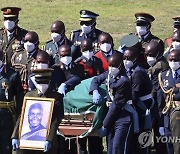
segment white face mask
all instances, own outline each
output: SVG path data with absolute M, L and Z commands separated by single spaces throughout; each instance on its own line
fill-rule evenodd
M 169 65 L 171 69 L 171 70 L 175 71 L 180 68 L 180 62 L 176 62 L 172 61 L 168 63 L 170 64 Z
M 86 34 L 90 33 L 92 29 L 92 26 L 90 26 L 82 25 L 81 28 L 82 32 Z
M 51 37 L 54 42 L 56 42 L 60 41 L 61 37 L 62 38 L 61 34 L 57 33 L 51 33 Z
M 10 20 L 5 20 L 4 23 L 5 28 L 8 30 L 12 30 L 15 26 L 15 22 Z
M 47 90 L 48 88 L 48 84 L 37 84 L 36 87 L 38 91 L 44 94 Z
M 129 60 L 123 60 L 124 65 L 126 70 L 128 70 L 132 68 L 133 64 L 133 62 Z
M 150 66 L 154 65 L 156 62 L 157 61 L 155 57 L 149 57 L 148 55 L 147 60 L 147 62 L 149 65 Z
M 119 69 L 118 68 L 109 66 L 108 71 L 109 69 L 109 73 L 111 76 L 115 76 L 119 73 Z
M 104 43 L 100 45 L 100 49 L 105 52 L 109 52 L 111 49 L 111 44 L 109 43 Z
M 24 43 L 24 47 L 26 51 L 30 52 L 34 50 L 35 48 L 35 44 L 28 41 Z
M 172 43 L 172 47 L 175 49 L 180 49 L 180 42 L 174 41 Z
M 71 64 L 72 58 L 71 56 L 63 56 L 65 57 L 61 57 L 60 60 L 63 64 L 68 65 L 70 62 Z
M 93 52 L 88 50 L 89 51 L 86 51 L 82 52 L 82 55 L 89 60 L 93 55 Z
M 36 63 L 36 68 L 39 69 L 48 69 L 48 64 L 44 63 L 38 63 L 37 65 Z
M 136 29 L 138 36 L 142 36 L 146 34 L 147 34 L 148 30 L 147 32 L 147 26 L 136 26 Z

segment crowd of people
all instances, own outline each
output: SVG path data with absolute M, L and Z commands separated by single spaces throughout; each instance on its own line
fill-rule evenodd
M 20 8 L 16 7 L 6 7 L 1 9 L 4 20 L 4 26 L 0 31 L 0 137 L 0 153 L 5 154 L 11 154 L 13 149 L 17 154 L 24 153 L 37 153 L 39 154 L 44 152 L 52 154 L 102 154 L 104 149 L 102 138 L 106 136 L 107 148 L 107 154 L 150 154 L 152 149 L 151 144 L 145 145 L 147 138 L 142 139 L 142 134 L 148 132 L 153 132 L 154 140 L 154 147 L 157 154 L 180 154 L 180 66 L 180 17 L 174 17 L 174 30 L 172 33 L 172 37 L 162 40 L 151 33 L 151 23 L 156 19 L 150 14 L 141 12 L 135 14 L 136 34 L 131 33 L 125 36 L 121 39 L 119 48 L 115 50 L 112 36 L 108 33 L 100 30 L 96 28 L 96 21 L 98 14 L 88 10 L 81 10 L 79 19 L 80 23 L 80 29 L 72 31 L 69 39 L 66 35 L 66 30 L 63 21 L 59 20 L 53 22 L 51 26 L 51 40 L 47 41 L 41 50 L 39 46 L 40 42 L 37 32 L 23 29 L 18 26 Z M 78 141 L 73 139 L 68 143 L 62 136 L 58 136 L 56 132 L 64 114 L 63 101 L 63 97 L 77 85 L 81 84 L 81 80 L 92 78 L 88 93 L 92 96 L 92 104 L 98 106 L 102 105 L 102 97 L 98 87 L 102 84 L 105 84 L 107 93 L 106 103 L 108 110 L 101 128 L 99 128 L 99 136 L 90 136 L 78 139 Z M 21 111 L 24 96 L 37 97 L 54 98 L 55 100 L 49 134 L 45 140 L 44 145 L 44 151 L 29 149 L 19 149 L 19 127 Z M 177 142 L 162 142 L 155 137 L 174 137 L 178 138 Z M 34 131 L 38 126 L 32 124 L 28 129 Z M 40 104 L 35 104 L 37 109 L 41 109 Z M 28 138 L 25 133 L 24 137 Z M 44 129 L 44 125 L 40 126 Z

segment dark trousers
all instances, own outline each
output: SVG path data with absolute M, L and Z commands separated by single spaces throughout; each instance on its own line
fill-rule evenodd
M 180 109 L 178 110 L 176 110 L 172 112 L 170 119 L 170 125 L 172 133 L 172 136 L 176 138 L 176 142 L 173 143 L 174 150 L 175 154 L 180 154 Z
M 166 144 L 167 154 L 174 154 L 173 144 L 169 142 L 166 142 L 168 143 L 164 143 Z M 168 138 L 172 137 L 172 134 L 170 129 L 169 128 L 165 128 L 165 136 Z
M 57 154 L 77 154 L 77 148 L 76 139 L 72 139 L 68 140 L 70 139 L 65 140 L 65 138 L 59 135 L 57 135 L 58 141 L 58 147 Z
M 102 138 L 101 138 L 97 136 L 89 136 L 87 137 L 86 137 L 78 139 L 79 144 L 79 148 L 80 154 L 88 154 L 86 153 L 91 154 L 102 154 L 103 152 L 103 147 Z M 88 141 L 88 153 L 87 151 L 87 147 L 86 149 L 87 145 L 87 139 Z
M 108 140 L 108 148 L 107 153 L 110 154 L 128 154 L 130 149 L 129 147 L 131 143 L 132 133 L 132 121 L 126 121 L 128 122 L 124 122 L 117 124 L 119 125 L 111 126 L 113 127 L 110 131 L 107 136 Z

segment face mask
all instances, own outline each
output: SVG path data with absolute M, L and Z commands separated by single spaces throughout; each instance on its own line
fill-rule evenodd
M 35 44 L 28 41 L 29 42 L 25 42 L 24 45 L 25 50 L 29 52 L 33 51 L 35 48 Z
M 55 33 L 51 33 L 51 37 L 54 42 L 56 42 L 60 41 L 61 37 L 62 38 L 61 34 Z
M 72 57 L 70 56 L 63 56 L 65 57 L 61 57 L 60 60 L 63 64 L 67 65 L 72 61 Z
M 12 30 L 15 26 L 15 22 L 10 20 L 5 20 L 4 23 L 5 28 L 8 30 Z
M 44 94 L 47 90 L 48 88 L 48 84 L 37 84 L 36 87 L 40 92 Z
M 156 58 L 154 57 L 147 57 L 147 62 L 149 65 L 150 66 L 151 66 L 156 63 Z
M 109 52 L 111 48 L 111 44 L 109 43 L 104 43 L 100 45 L 100 49 L 105 52 Z
M 38 63 L 36 66 L 37 69 L 48 69 L 48 64 L 42 63 Z
M 86 34 L 89 34 L 87 33 L 91 32 L 92 29 L 91 26 L 82 25 L 81 28 L 82 32 Z
M 118 68 L 109 66 L 109 73 L 111 76 L 115 76 L 119 73 L 119 69 Z
M 171 43 L 173 44 L 172 45 L 174 49 L 180 49 L 180 42 L 175 41 Z
M 130 69 L 133 65 L 133 62 L 129 60 L 123 60 L 124 65 L 126 70 Z
M 86 51 L 82 52 L 82 55 L 89 60 L 93 55 L 93 52 L 88 50 L 89 51 Z
M 171 70 L 175 71 L 180 68 L 180 62 L 176 62 L 172 61 L 173 62 L 169 62 L 169 67 L 170 65 Z
M 138 35 L 141 36 L 145 35 L 148 31 L 147 32 L 147 27 L 145 26 L 136 26 L 136 30 Z

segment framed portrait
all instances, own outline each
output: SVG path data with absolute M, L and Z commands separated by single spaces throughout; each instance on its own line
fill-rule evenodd
M 24 97 L 23 105 L 22 109 L 20 122 L 19 129 L 19 133 L 20 149 L 24 149 L 43 150 L 44 148 L 44 143 L 49 133 L 52 115 L 54 104 L 55 99 L 49 98 L 29 97 Z

